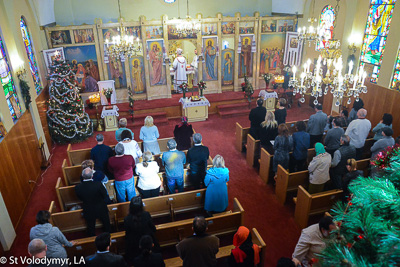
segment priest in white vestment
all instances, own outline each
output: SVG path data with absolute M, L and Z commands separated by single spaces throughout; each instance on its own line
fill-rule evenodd
M 173 69 L 175 70 L 174 79 L 174 88 L 175 92 L 177 92 L 181 93 L 182 89 L 178 87 L 183 83 L 187 83 L 186 66 L 186 60 L 184 56 L 182 56 L 183 50 L 179 48 L 177 50 L 177 56 L 174 61 L 173 64 Z
M 194 69 L 193 80 L 192 79 L 193 83 L 193 87 L 197 87 L 198 81 L 198 62 L 197 49 L 195 49 L 194 52 L 195 55 L 194 55 L 191 65 Z

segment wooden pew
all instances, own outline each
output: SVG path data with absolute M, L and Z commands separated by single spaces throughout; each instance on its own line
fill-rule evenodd
M 300 185 L 298 189 L 297 197 L 293 199 L 296 205 L 295 212 L 295 221 L 300 227 L 302 229 L 308 226 L 309 217 L 312 215 L 323 214 L 331 209 L 331 208 L 336 201 L 340 200 L 343 192 L 342 190 L 337 190 L 337 189 L 314 194 L 309 194 L 305 188 Z
M 299 172 L 290 173 L 286 170 L 280 165 L 278 165 L 277 177 L 275 191 L 277 198 L 279 203 L 285 204 L 287 196 L 287 193 L 297 191 L 299 185 L 302 185 L 305 189 L 309 183 L 309 174 L 308 170 Z M 357 169 L 363 171 L 366 178 L 369 174 L 369 159 L 365 159 L 357 161 Z
M 261 248 L 260 253 L 260 262 L 259 266 L 264 266 L 266 249 L 266 245 L 264 241 L 256 229 L 257 228 L 253 228 L 251 231 L 252 237 L 252 242 L 257 245 Z M 229 246 L 220 247 L 218 252 L 216 256 L 217 260 L 221 260 L 230 256 L 231 255 L 231 251 L 235 248 L 233 245 L 227 245 Z M 183 262 L 181 258 L 180 257 L 177 257 L 168 259 L 164 260 L 166 267 L 179 267 L 183 266 Z
M 261 147 L 260 140 L 255 140 L 252 136 L 248 134 L 247 136 L 246 151 L 246 160 L 247 164 L 251 167 L 253 167 L 258 160 L 260 156 L 260 149 Z
M 236 149 L 240 152 L 242 152 L 245 144 L 246 144 L 247 138 L 248 132 L 249 134 L 250 127 L 245 127 L 247 128 L 242 127 L 237 121 L 236 123 L 236 127 L 235 136 L 236 134 L 235 141 L 235 145 Z
M 168 195 L 145 199 L 143 201 L 145 208 L 152 216 L 154 218 L 166 216 L 170 216 L 171 220 L 175 220 L 176 215 L 194 210 L 203 209 L 206 188 L 197 190 Z M 82 214 L 82 209 L 72 211 L 56 212 L 54 200 L 52 202 L 49 209 L 51 216 L 51 220 L 53 225 L 58 227 L 61 231 L 66 233 L 71 232 L 81 231 L 86 229 L 86 224 Z M 110 221 L 118 228 L 118 223 L 122 222 L 124 218 L 128 215 L 130 202 L 125 202 L 121 203 L 111 204 L 107 206 L 109 211 Z M 100 227 L 101 225 L 99 221 L 95 227 Z
M 291 173 L 290 173 L 280 165 L 278 165 L 277 173 L 277 177 L 275 191 L 277 198 L 279 203 L 283 205 L 286 201 L 287 193 L 290 192 L 296 191 L 298 190 L 298 186 L 301 185 L 305 187 L 309 182 L 309 172 L 308 170 L 299 172 Z
M 67 161 L 68 160 L 64 159 L 61 168 L 62 166 L 62 171 L 64 179 L 64 184 L 67 185 L 72 185 L 80 183 L 80 178 L 82 173 L 82 169 L 81 165 L 69 166 L 67 165 Z
M 234 209 L 230 212 L 226 212 L 222 214 L 217 214 L 212 217 L 206 218 L 209 224 L 207 233 L 219 236 L 236 232 L 239 226 L 243 225 L 244 215 L 244 211 L 238 200 L 234 197 Z M 189 219 L 180 221 L 156 225 L 156 235 L 161 247 L 174 245 L 181 241 L 184 238 L 193 234 L 192 227 L 193 219 Z M 79 244 L 72 247 L 66 247 L 69 258 L 87 256 L 95 253 L 96 249 L 94 243 L 95 237 L 90 237 L 86 238 L 74 240 Z M 122 254 L 125 249 L 124 238 L 125 240 L 125 231 L 114 233 L 111 234 L 112 243 L 111 248 L 111 252 Z

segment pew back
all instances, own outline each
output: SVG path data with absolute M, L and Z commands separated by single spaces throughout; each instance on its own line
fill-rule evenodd
M 244 144 L 246 144 L 247 138 L 248 132 L 249 134 L 250 127 L 243 127 L 237 122 L 236 121 L 235 139 L 235 146 L 238 151 L 241 152 L 243 151 Z
M 256 140 L 249 134 L 247 135 L 246 152 L 246 161 L 249 166 L 252 167 L 254 166 L 260 156 L 260 149 L 261 147 L 260 140 Z
M 323 214 L 327 211 L 329 211 L 335 202 L 341 199 L 341 196 L 343 192 L 342 190 L 336 190 L 338 189 L 323 192 L 314 194 L 309 194 L 307 190 L 303 186 L 299 185 L 298 189 L 297 198 L 294 199 L 296 203 L 295 214 L 295 221 L 302 229 L 307 227 L 310 215 Z
M 279 203 L 283 205 L 286 201 L 287 195 L 288 192 L 293 191 L 297 191 L 299 185 L 306 186 L 308 183 L 309 177 L 309 173 L 308 171 L 304 171 L 292 173 L 290 173 L 286 170 L 280 165 L 278 165 L 277 173 L 277 177 L 275 191 L 277 198 Z

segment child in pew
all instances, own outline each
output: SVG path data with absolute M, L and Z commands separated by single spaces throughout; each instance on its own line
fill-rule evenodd
M 260 263 L 260 247 L 252 242 L 252 237 L 249 229 L 241 225 L 238 230 L 235 234 L 233 238 L 233 245 L 236 247 L 232 251 L 228 259 L 228 263 L 230 267 L 253 267 Z
M 139 247 L 141 250 L 141 254 L 137 257 L 134 260 L 133 265 L 136 267 L 164 267 L 165 265 L 163 258 L 161 253 L 154 253 L 153 251 L 154 245 L 152 237 L 148 235 L 144 235 L 140 240 L 140 243 Z
M 309 183 L 310 181 L 308 192 L 311 194 L 322 192 L 324 189 L 325 183 L 329 181 L 330 179 L 329 171 L 332 159 L 331 155 L 325 151 L 323 144 L 318 142 L 315 146 L 316 155 L 310 163 L 308 167 L 309 173 Z

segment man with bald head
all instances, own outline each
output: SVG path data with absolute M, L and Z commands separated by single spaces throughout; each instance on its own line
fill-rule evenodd
M 371 122 L 367 119 L 366 118 L 367 114 L 367 110 L 362 108 L 363 109 L 359 109 L 357 113 L 358 119 L 354 120 L 349 124 L 345 134 L 349 136 L 350 140 L 350 144 L 354 146 L 356 149 L 356 160 L 360 160 L 362 157 L 365 141 L 371 129 Z
M 46 257 L 47 249 L 47 247 L 45 243 L 42 239 L 35 239 L 31 240 L 28 246 L 28 252 L 29 254 L 32 258 L 41 259 Z M 51 264 L 42 263 L 38 262 L 40 263 L 33 263 L 28 266 L 29 267 L 43 267 L 41 266 L 56 267 L 61 266 L 60 264 L 56 264 L 50 263 Z

